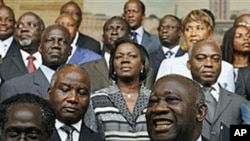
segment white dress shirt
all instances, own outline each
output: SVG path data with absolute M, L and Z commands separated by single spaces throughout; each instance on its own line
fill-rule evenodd
M 79 37 L 79 32 L 77 32 L 74 38 L 72 43 L 71 44 L 72 49 L 71 54 L 68 58 L 67 62 L 67 64 L 75 52 L 77 48 L 76 44 Z
M 173 54 L 169 57 L 171 58 L 175 58 L 175 56 L 178 51 L 180 47 L 180 45 L 178 45 L 176 46 L 171 49 L 168 48 L 163 46 L 162 48 L 164 55 L 167 51 L 171 51 Z M 169 59 L 169 58 L 168 57 L 168 59 Z
M 188 55 L 186 52 L 183 56 L 179 57 L 172 58 L 168 59 L 165 59 L 161 62 L 156 79 L 156 80 L 165 75 L 170 74 L 177 74 L 185 76 L 192 79 L 191 73 L 189 69 L 187 68 L 186 64 L 188 60 Z M 235 92 L 235 88 L 233 66 L 230 64 L 224 61 L 222 61 L 221 73 L 220 74 L 218 78 L 218 81 L 222 87 L 232 92 Z
M 49 82 L 51 82 L 51 79 L 52 77 L 55 72 L 55 70 L 53 70 L 50 68 L 44 65 L 41 65 L 40 68 L 43 73 L 48 81 Z
M 67 133 L 60 128 L 65 125 L 65 124 L 56 119 L 56 123 L 55 126 L 62 141 L 65 141 L 67 137 Z M 77 141 L 79 140 L 80 132 L 81 128 L 82 120 L 81 120 L 75 124 L 70 125 L 73 126 L 76 130 L 73 131 L 73 141 Z
M 35 61 L 33 62 L 37 70 L 41 65 L 42 63 L 42 58 L 40 53 L 39 52 L 35 52 L 37 53 L 31 54 L 37 59 L 33 60 Z M 27 58 L 31 55 L 25 51 L 22 50 L 22 49 L 20 50 L 22 57 L 22 58 L 26 67 L 28 66 L 28 59 Z
M 108 69 L 109 67 L 109 65 L 110 55 L 111 57 L 110 53 L 106 52 L 104 54 L 104 58 L 106 62 Z
M 140 44 L 141 46 L 142 40 L 142 39 L 144 31 L 142 26 L 141 25 L 138 29 L 130 31 L 132 32 L 136 32 L 137 34 L 137 36 L 136 36 L 138 44 Z
M 0 54 L 3 59 L 6 55 L 8 51 L 13 40 L 13 36 L 10 37 L 3 41 L 0 40 Z

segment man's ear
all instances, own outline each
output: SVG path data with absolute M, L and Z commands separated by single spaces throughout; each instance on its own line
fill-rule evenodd
M 186 63 L 186 67 L 190 70 L 191 66 L 190 64 L 190 60 L 189 59 Z
M 50 86 L 47 90 L 47 95 L 46 96 L 49 101 L 50 99 L 51 94 L 51 90 Z
M 197 116 L 197 121 L 203 121 L 205 118 L 207 114 L 207 105 L 205 104 L 199 104 L 197 111 L 196 118 Z

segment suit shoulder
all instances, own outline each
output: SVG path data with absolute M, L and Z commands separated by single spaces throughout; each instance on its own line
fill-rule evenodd
M 93 43 L 100 44 L 97 40 L 92 37 L 89 36 L 85 34 L 80 33 L 79 36 L 80 39 L 83 40 L 88 41 Z

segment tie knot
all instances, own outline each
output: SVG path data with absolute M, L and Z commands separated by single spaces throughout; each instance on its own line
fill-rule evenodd
M 68 125 L 65 125 L 60 128 L 68 134 L 72 134 L 72 132 L 76 129 L 72 126 Z
M 169 52 L 168 50 L 165 54 L 166 58 L 170 58 L 173 54 L 173 52 L 169 50 Z
M 33 61 L 37 59 L 33 56 L 31 55 L 30 55 L 27 57 L 27 60 L 32 60 Z
M 131 33 L 132 36 L 136 36 L 137 34 L 137 32 L 133 31 Z
M 211 87 L 203 87 L 204 92 L 211 92 L 213 88 Z

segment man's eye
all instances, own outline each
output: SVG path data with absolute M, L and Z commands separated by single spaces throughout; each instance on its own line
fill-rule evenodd
M 164 100 L 168 103 L 175 103 L 180 101 L 180 99 L 176 97 L 168 97 Z
M 38 134 L 40 133 L 34 132 L 30 133 L 27 134 L 28 138 L 33 139 L 31 140 L 35 140 L 38 139 L 40 135 Z
M 5 133 L 10 137 L 15 137 L 19 136 L 19 132 L 18 132 L 15 130 L 10 130 Z

